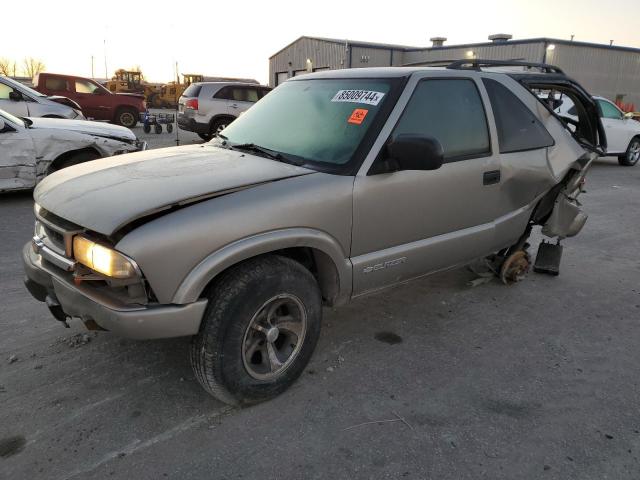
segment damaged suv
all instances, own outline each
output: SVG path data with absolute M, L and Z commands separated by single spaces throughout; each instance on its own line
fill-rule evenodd
M 27 287 L 35 298 L 46 303 L 57 320 L 81 319 L 89 329 L 101 329 L 138 339 L 191 336 L 191 360 L 197 379 L 208 392 L 224 402 L 245 404 L 265 400 L 282 392 L 302 373 L 319 338 L 323 305 L 334 305 L 432 273 L 488 257 L 504 282 L 519 280 L 529 267 L 527 240 L 533 227 L 541 224 L 543 234 L 560 239 L 578 234 L 586 219 L 577 202 L 586 171 L 605 144 L 596 104 L 587 92 L 553 66 L 511 63 L 506 71 L 500 62 L 455 62 L 447 68 L 383 68 L 330 71 L 293 78 L 277 88 L 207 144 L 136 153 L 67 168 L 46 178 L 35 190 L 36 233 L 23 250 Z M 575 126 L 571 128 L 531 92 L 549 88 L 568 95 L 577 107 Z

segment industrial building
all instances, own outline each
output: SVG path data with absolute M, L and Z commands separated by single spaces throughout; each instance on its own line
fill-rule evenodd
M 521 60 L 554 64 L 561 68 L 570 76 L 576 79 L 591 93 L 640 108 L 640 49 L 627 47 L 548 38 L 513 40 L 510 34 L 489 35 L 489 42 L 458 45 L 445 45 L 447 39 L 443 37 L 432 37 L 432 47 L 419 47 L 302 36 L 270 57 L 270 86 L 276 86 L 290 77 L 316 71 L 335 69 L 389 66 L 424 66 L 434 62 L 476 58 L 498 60 Z

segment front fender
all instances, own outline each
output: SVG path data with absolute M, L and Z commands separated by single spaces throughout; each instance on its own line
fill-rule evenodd
M 352 272 L 351 263 L 335 238 L 324 232 L 308 228 L 288 228 L 254 235 L 231 243 L 204 258 L 182 281 L 172 300 L 173 304 L 183 304 L 197 301 L 205 288 L 215 277 L 226 269 L 244 260 L 260 255 L 288 248 L 305 247 L 324 254 L 333 262 L 337 276 L 336 296 L 332 300 L 333 305 L 346 302 L 351 297 L 352 281 Z M 320 281 L 333 281 L 328 278 Z

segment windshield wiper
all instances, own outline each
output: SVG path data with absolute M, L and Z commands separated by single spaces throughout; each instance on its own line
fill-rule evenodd
M 261 154 L 266 157 L 275 160 L 294 165 L 299 166 L 303 165 L 303 161 L 293 158 L 290 156 L 286 156 L 280 152 L 275 151 L 252 143 L 245 143 L 243 144 L 239 144 L 229 145 L 229 148 L 241 150 L 244 150 Z

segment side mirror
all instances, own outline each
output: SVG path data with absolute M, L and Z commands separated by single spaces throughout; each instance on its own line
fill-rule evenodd
M 440 168 L 444 162 L 444 157 L 443 148 L 440 142 L 436 139 L 429 136 L 414 134 L 401 134 L 392 138 L 390 142 L 387 146 L 387 158 L 388 170 L 435 170 Z
M 97 89 L 92 92 L 95 95 L 102 95 L 103 93 L 104 92 L 100 89 Z
M 636 112 L 628 112 L 624 114 L 624 118 L 627 119 L 632 119 L 637 117 L 638 115 L 638 113 Z
M 21 92 L 13 90 L 9 94 L 9 99 L 13 101 L 19 101 L 23 100 L 23 96 L 22 96 Z
M 4 131 L 5 127 L 5 123 L 4 120 L 0 118 L 0 133 Z

